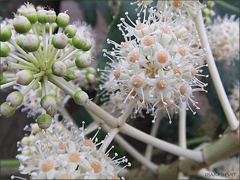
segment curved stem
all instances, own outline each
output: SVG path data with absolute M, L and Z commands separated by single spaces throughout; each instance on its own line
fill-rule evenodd
M 156 121 L 152 126 L 150 133 L 151 136 L 155 137 L 157 133 L 161 119 L 161 114 L 160 116 L 159 110 L 157 116 Z M 154 147 L 148 144 L 146 150 L 145 157 L 149 160 L 151 160 L 153 148 Z
M 236 117 L 233 111 L 229 102 L 219 75 L 211 50 L 208 40 L 203 21 L 202 14 L 201 10 L 199 10 L 194 18 L 194 19 L 196 26 L 202 45 L 202 47 L 206 49 L 207 53 L 206 58 L 206 60 L 209 66 L 209 71 L 211 76 L 221 104 L 228 121 L 231 130 L 234 131 L 239 127 L 239 122 Z
M 186 104 L 184 101 L 181 105 L 181 110 L 179 114 L 179 143 L 180 147 L 185 148 L 187 148 L 186 143 Z
M 239 8 L 233 6 L 228 3 L 227 3 L 223 1 L 213 1 L 216 3 L 224 7 L 225 8 L 229 9 L 235 12 L 235 13 L 239 13 Z
M 198 151 L 198 152 L 193 151 L 188 149 L 185 149 L 167 142 L 151 136 L 131 126 L 127 124 L 124 125 L 124 126 L 120 128 L 120 132 L 121 132 L 127 135 L 143 142 L 147 144 L 149 144 L 157 148 L 159 148 L 165 151 L 169 152 L 178 156 L 182 156 L 191 159 L 200 163 L 204 162 L 203 161 L 202 153 Z
M 31 89 L 41 80 L 41 77 L 39 77 L 32 82 L 31 83 L 31 84 L 27 86 L 27 89 L 26 87 L 23 91 L 22 89 L 21 93 L 24 97 L 30 90 Z

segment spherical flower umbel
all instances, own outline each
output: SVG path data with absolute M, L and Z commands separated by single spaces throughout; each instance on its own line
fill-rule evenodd
M 100 145 L 103 147 L 104 141 L 98 142 L 96 137 L 99 130 L 97 132 L 94 137 L 89 139 L 85 137 L 85 131 L 84 126 L 79 129 L 73 127 L 72 123 L 67 120 L 58 121 L 58 116 L 55 115 L 51 126 L 43 134 L 35 123 L 25 128 L 25 130 L 30 130 L 30 135 L 23 138 L 18 144 L 18 151 L 21 152 L 17 156 L 21 163 L 19 169 L 21 173 L 30 175 L 30 179 L 103 179 L 119 179 L 118 174 L 120 168 L 119 164 L 128 162 L 125 157 L 117 159 L 117 153 L 113 158 L 109 157 L 109 153 L 112 148 L 105 152 L 102 152 Z M 125 165 L 129 166 L 130 164 Z
M 155 120 L 157 112 L 161 109 L 165 109 L 171 120 L 168 110 L 170 106 L 176 109 L 180 109 L 179 105 L 183 102 L 187 102 L 189 108 L 195 113 L 192 109 L 191 105 L 195 106 L 198 110 L 197 102 L 193 101 L 193 92 L 198 91 L 204 91 L 205 84 L 198 80 L 196 76 L 202 76 L 199 64 L 205 57 L 205 54 L 201 47 L 197 34 L 190 31 L 184 27 L 184 23 L 179 19 L 172 20 L 169 16 L 163 13 L 157 16 L 154 9 L 150 7 L 148 18 L 145 13 L 147 9 L 143 10 L 144 15 L 144 19 L 138 18 L 136 23 L 127 24 L 124 18 L 121 19 L 122 23 L 118 25 L 124 36 L 126 42 L 117 43 L 108 39 L 107 42 L 114 45 L 112 51 L 103 50 L 105 56 L 111 60 L 110 67 L 102 71 L 101 80 L 105 83 L 100 86 L 100 89 L 105 89 L 103 93 L 106 92 L 104 96 L 114 97 L 118 93 L 118 99 L 123 105 L 117 107 L 126 108 L 127 103 L 133 99 L 137 100 L 137 105 L 134 112 L 139 112 L 145 108 L 147 112 L 151 112 Z M 124 33 L 123 29 L 127 30 L 127 33 Z M 192 102 L 189 105 L 188 101 Z M 128 19 L 128 13 L 126 13 Z
M 212 50 L 212 52 L 217 62 L 218 61 L 224 61 L 229 60 L 238 56 L 239 52 L 239 19 L 235 19 L 235 15 L 231 15 L 229 18 L 226 14 L 223 18 L 218 17 L 214 20 L 214 24 L 210 25 L 209 26 L 208 36 L 210 40 L 210 46 Z
M 68 82 L 79 77 L 79 72 L 84 71 L 83 76 L 87 68 L 91 65 L 92 57 L 90 50 L 92 43 L 92 38 L 85 33 L 77 31 L 75 25 L 69 25 L 70 17 L 66 12 L 56 15 L 55 10 L 47 10 L 43 8 L 36 10 L 31 4 L 27 3 L 17 10 L 19 12 L 12 21 L 5 21 L 5 25 L 1 26 L 0 40 L 1 40 L 0 54 L 3 59 L 3 64 L 1 61 L 1 68 L 3 71 L 1 74 L 1 89 L 16 85 L 21 94 L 24 98 L 23 102 L 26 109 L 32 109 L 36 110 L 36 114 L 47 113 L 52 116 L 57 112 L 58 97 L 62 91 L 72 96 L 72 98 L 77 91 L 75 85 Z M 28 94 L 31 90 L 30 96 L 32 96 L 34 89 L 39 83 L 42 85 L 35 89 L 41 90 L 35 99 L 31 99 Z M 21 105 L 21 101 L 14 102 L 13 98 L 9 98 L 7 103 L 17 106 Z M 51 83 L 53 84 L 56 92 L 53 96 L 53 92 Z M 89 75 L 88 79 L 93 80 L 95 78 Z M 59 25 L 58 31 L 55 34 L 54 32 Z M 12 113 L 4 113 L 8 116 Z M 16 61 L 9 61 L 10 58 Z M 50 101 L 49 99 L 51 95 L 52 99 Z M 32 107 L 29 107 L 29 102 Z

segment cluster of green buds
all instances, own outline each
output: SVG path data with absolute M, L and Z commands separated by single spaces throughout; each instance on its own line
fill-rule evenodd
M 202 14 L 204 15 L 204 23 L 207 24 L 211 23 L 211 19 L 210 18 L 214 16 L 215 16 L 216 12 L 215 14 L 215 11 L 211 9 L 215 4 L 214 1 L 207 1 L 206 4 L 206 8 L 205 6 L 202 10 Z
M 42 109 L 42 113 L 37 119 L 39 126 L 44 129 L 48 128 L 51 124 L 51 118 L 57 111 L 57 103 L 60 99 L 57 99 L 60 90 L 73 97 L 76 103 L 82 105 L 88 101 L 88 95 L 83 91 L 75 86 L 71 81 L 76 79 L 82 75 L 80 71 L 92 71 L 88 69 L 91 64 L 92 56 L 90 50 L 93 39 L 84 33 L 79 33 L 74 25 L 69 25 L 70 19 L 69 15 L 65 12 L 56 15 L 55 11 L 51 9 L 47 10 L 39 7 L 36 10 L 32 4 L 27 4 L 22 6 L 18 9 L 18 13 L 12 21 L 12 24 L 5 25 L 1 25 L 0 39 L 1 43 L 0 48 L 1 65 L 0 70 L 0 90 L 15 85 L 21 86 L 20 91 L 14 91 L 8 95 L 5 103 L 1 104 L 1 116 L 8 118 L 14 114 L 17 107 L 23 103 L 24 97 L 28 92 L 36 87 L 41 88 L 41 98 L 40 102 Z M 56 93 L 52 93 L 50 84 L 54 84 L 57 88 Z M 88 79 L 93 80 L 92 73 L 88 73 Z

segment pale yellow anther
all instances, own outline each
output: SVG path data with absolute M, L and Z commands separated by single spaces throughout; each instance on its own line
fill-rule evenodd
M 71 153 L 68 157 L 68 158 L 71 162 L 76 163 L 80 161 L 80 159 L 77 153 Z
M 47 160 L 42 164 L 42 168 L 41 168 L 43 172 L 47 172 L 51 170 L 53 168 L 54 162 L 51 160 Z
M 161 90 L 165 90 L 168 84 L 166 80 L 162 79 L 161 79 L 157 81 L 156 84 L 157 88 Z
M 129 58 L 130 62 L 134 63 L 135 62 L 139 60 L 140 58 L 140 57 L 139 53 L 135 52 L 134 52 L 130 54 Z
M 146 46 L 150 46 L 154 44 L 154 38 L 150 36 L 149 37 L 145 37 L 143 41 L 143 44 Z
M 102 165 L 98 162 L 95 161 L 91 163 L 90 164 L 93 169 L 95 173 L 97 173 L 101 172 L 102 168 Z
M 157 59 L 159 63 L 163 63 L 167 62 L 168 58 L 168 54 L 164 51 L 160 51 L 157 55 Z

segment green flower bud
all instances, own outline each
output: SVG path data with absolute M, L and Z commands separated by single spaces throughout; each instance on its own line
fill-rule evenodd
M 209 16 L 211 17 L 215 15 L 215 12 L 212 10 L 209 11 Z
M 40 88 L 40 83 L 38 83 L 34 85 L 33 90 L 35 90 L 39 88 Z
M 7 96 L 6 101 L 8 105 L 12 107 L 16 107 L 20 105 L 23 101 L 23 96 L 19 91 L 15 91 L 11 93 Z
M 88 101 L 89 99 L 88 94 L 83 91 L 79 90 L 81 91 L 77 91 L 74 95 L 74 102 L 79 105 L 85 105 Z
M 15 30 L 17 30 L 15 31 L 21 34 L 24 34 L 28 32 L 31 28 L 31 24 L 29 20 L 24 16 L 20 15 L 19 15 L 15 17 L 12 22 Z
M 42 95 L 42 90 L 40 88 L 38 91 L 37 89 L 36 96 L 37 97 L 41 97 Z
M 75 35 L 77 31 L 75 27 L 76 26 L 70 25 L 69 25 L 65 28 L 64 33 L 65 34 L 69 37 L 67 38 L 73 38 Z
M 215 4 L 215 2 L 211 1 L 207 1 L 206 5 L 207 5 L 208 8 L 212 8 Z
M 16 42 L 18 45 L 19 46 L 22 48 L 23 47 L 22 44 L 22 39 L 24 36 L 25 35 L 21 34 L 16 38 Z
M 39 127 L 39 128 L 44 129 L 46 129 L 50 127 L 52 122 L 52 119 L 50 115 L 46 114 L 42 114 L 40 115 L 39 115 L 37 119 L 37 123 Z
M 75 60 L 75 63 L 78 68 L 83 68 L 87 67 L 91 65 L 91 55 L 90 55 L 87 53 L 81 53 L 79 54 L 78 54 Z
M 205 25 L 206 24 L 210 24 L 211 23 L 211 19 L 209 17 L 205 17 L 204 20 Z
M 57 90 L 55 89 L 50 89 L 49 92 L 49 94 L 56 97 L 57 93 Z
M 0 43 L 0 57 L 7 57 L 10 51 L 10 49 L 8 45 L 4 43 Z
M 86 76 L 86 80 L 92 83 L 95 82 L 96 79 L 94 75 L 92 74 L 87 74 Z
M 202 10 L 202 14 L 206 16 L 208 16 L 209 13 L 209 9 L 207 8 L 203 8 Z
M 3 77 L 3 73 L 1 71 L 0 73 L 0 81 L 2 81 Z
M 42 98 L 40 102 L 41 106 L 47 111 L 51 111 L 55 109 L 56 109 L 56 98 L 54 96 L 50 95 L 46 95 L 43 97 Z
M 88 37 L 87 42 L 82 48 L 83 51 L 87 51 L 91 49 L 92 45 L 92 43 L 91 38 L 90 40 Z
M 65 27 L 69 24 L 70 18 L 68 14 L 64 13 L 59 13 L 57 17 L 56 22 L 59 27 Z
M 40 43 L 40 41 L 36 35 L 32 34 L 29 34 L 25 36 L 22 39 L 22 45 L 23 49 L 29 52 L 34 52 L 38 50 Z
M 38 22 L 43 23 L 41 24 L 47 23 L 46 18 L 45 19 L 47 11 L 43 9 L 41 9 L 37 11 L 38 21 Z
M 0 80 L 0 85 L 4 84 L 8 82 L 6 77 L 3 77 L 1 81 Z
M 45 25 L 45 31 L 48 32 L 49 32 L 49 25 L 48 21 Z
M 52 23 L 56 21 L 56 15 L 55 11 L 51 10 L 47 10 L 49 11 L 46 11 L 46 15 L 45 18 L 47 22 Z
M 0 63 L 1 64 L 0 68 L 0 72 L 4 72 L 10 69 L 11 65 L 11 63 L 9 61 L 5 60 L 1 60 Z
M 34 135 L 30 135 L 28 138 L 28 139 L 30 143 L 34 143 L 37 139 L 36 138 Z
M 67 70 L 67 68 L 64 62 L 58 61 L 54 63 L 53 62 L 52 69 L 52 73 L 57 76 L 62 77 L 64 74 L 65 76 L 65 74 Z
M 12 33 L 9 27 L 2 25 L 1 26 L 0 37 L 0 41 L 4 42 L 9 40 L 11 38 L 12 34 Z
M 17 10 L 18 13 L 22 15 L 23 13 L 22 14 L 23 10 L 27 7 L 25 5 L 21 5 Z
M 0 115 L 1 115 L 6 118 L 9 118 L 10 117 L 15 113 L 16 109 L 16 108 L 9 106 L 6 102 L 2 104 L 1 103 L 0 110 Z
M 53 108 L 53 109 L 46 111 L 48 115 L 49 114 L 50 116 L 54 116 L 57 112 L 57 108 Z
M 34 24 L 36 21 L 37 23 L 38 17 L 37 13 L 34 7 L 32 6 L 28 6 L 22 9 L 22 15 L 24 15 L 29 20 L 31 24 Z
M 63 77 L 66 81 L 68 81 L 76 79 L 76 78 L 72 71 L 69 70 L 68 69 Z
M 82 34 L 76 34 L 72 39 L 72 43 L 75 48 L 80 49 L 84 48 L 87 43 L 87 41 L 86 37 Z
M 65 34 L 61 33 L 59 33 L 55 35 L 54 36 L 52 40 L 52 43 L 55 48 L 58 49 L 64 49 L 68 43 L 68 38 Z
M 92 67 L 88 67 L 87 70 L 87 74 L 95 74 L 96 72 L 96 70 Z
M 31 71 L 29 70 L 22 70 L 16 73 L 16 82 L 22 85 L 28 85 L 33 79 L 33 75 Z
M 58 96 L 57 98 L 56 96 L 56 101 L 58 106 L 60 106 L 63 100 L 62 98 Z

